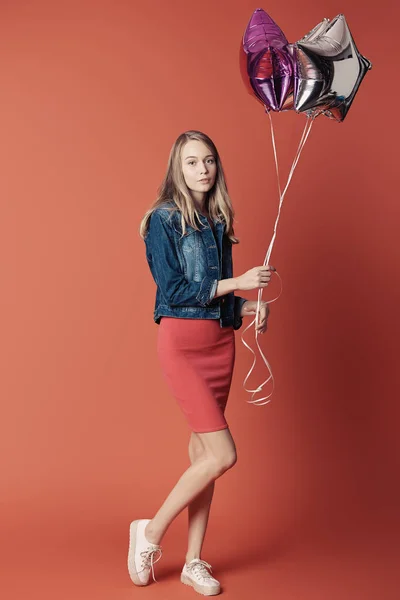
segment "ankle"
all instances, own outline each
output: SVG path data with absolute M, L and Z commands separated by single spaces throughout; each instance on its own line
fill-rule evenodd
M 159 545 L 162 537 L 156 532 L 152 526 L 152 522 L 150 521 L 146 526 L 144 532 L 145 538 L 151 543 Z
M 189 562 L 195 558 L 200 559 L 200 558 L 199 554 L 195 553 L 193 554 L 187 554 L 185 560 L 187 565 Z

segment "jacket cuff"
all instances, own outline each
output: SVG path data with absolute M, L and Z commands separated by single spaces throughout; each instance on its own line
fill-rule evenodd
M 206 275 L 201 282 L 199 291 L 197 295 L 197 299 L 202 305 L 206 306 L 211 302 L 215 295 L 217 288 L 218 283 L 218 279 L 213 278 Z
M 241 312 L 243 304 L 248 301 L 246 300 L 248 299 L 238 296 L 234 295 L 234 326 L 233 324 L 234 330 L 235 330 L 239 329 L 242 325 L 243 319 L 241 316 Z

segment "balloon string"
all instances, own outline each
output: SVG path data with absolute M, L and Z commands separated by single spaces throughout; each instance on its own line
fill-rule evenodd
M 252 394 L 252 399 L 256 393 L 261 392 L 265 384 L 272 378 L 272 390 L 269 395 L 256 400 L 250 399 L 246 402 L 258 405 L 267 404 L 274 391 L 274 378 L 269 364 L 259 344 L 257 327 L 259 323 L 262 293 L 264 288 L 258 288 L 258 298 L 255 318 L 251 322 L 244 330 L 241 335 L 241 339 L 244 345 L 251 351 L 254 356 L 253 363 L 243 383 L 244 390 Z M 283 201 L 299 159 L 312 127 L 316 115 L 307 116 L 307 120 L 292 164 L 284 190 L 281 190 L 279 170 L 279 164 L 277 154 L 273 123 L 270 112 L 266 107 L 270 122 L 271 137 L 273 148 L 275 164 L 279 195 L 280 200 L 278 214 L 275 222 L 273 235 L 264 260 L 263 265 L 269 264 L 270 258 L 276 235 L 277 225 L 279 221 Z M 252 349 L 245 341 L 243 335 L 253 324 L 255 322 L 255 341 L 263 360 L 267 367 L 270 375 L 263 383 L 253 390 L 245 388 L 246 383 L 254 368 L 256 363 L 256 354 Z M 277 297 L 266 302 L 269 304 L 277 300 L 280 296 L 283 290 L 282 280 L 278 272 L 273 271 L 279 277 L 281 284 L 281 289 Z M 265 402 L 260 402 L 263 400 L 268 400 Z

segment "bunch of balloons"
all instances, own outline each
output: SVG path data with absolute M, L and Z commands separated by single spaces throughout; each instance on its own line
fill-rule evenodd
M 247 88 L 264 105 L 266 110 L 281 111 L 293 109 L 298 112 L 304 112 L 308 116 L 315 117 L 322 114 L 338 121 L 343 121 L 366 73 L 373 65 L 358 50 L 343 14 L 339 14 L 331 21 L 325 18 L 300 40 L 292 44 L 289 43 L 281 29 L 263 9 L 258 8 L 254 12 L 245 30 L 240 51 L 241 73 Z
M 366 73 L 372 66 L 369 60 L 360 54 L 356 46 L 343 14 L 339 14 L 331 21 L 325 18 L 300 40 L 290 45 L 282 31 L 268 14 L 259 7 L 254 12 L 244 33 L 240 51 L 240 63 L 242 76 L 248 90 L 264 106 L 270 121 L 273 148 L 279 195 L 279 208 L 271 241 L 264 259 L 264 265 L 271 264 L 270 259 L 275 239 L 283 201 L 295 169 L 316 117 L 322 114 L 339 122 L 343 121 Z M 293 110 L 307 116 L 302 136 L 289 173 L 285 187 L 281 189 L 278 160 L 271 111 L 279 112 Z M 254 355 L 253 364 L 243 382 L 244 390 L 252 394 L 252 399 L 247 402 L 257 405 L 267 404 L 273 392 L 267 396 L 253 400 L 254 395 L 262 391 L 263 387 L 271 379 L 274 386 L 272 371 L 258 341 L 258 325 L 263 288 L 259 288 L 256 317 L 244 330 L 241 335 L 242 342 Z M 243 335 L 255 323 L 256 343 L 262 358 L 269 371 L 270 375 L 265 381 L 254 389 L 246 389 L 246 383 L 256 364 L 256 355 L 252 348 L 246 343 Z M 282 281 L 276 269 L 274 273 L 280 280 L 282 293 Z M 280 294 L 275 298 L 268 301 L 268 305 L 279 298 Z

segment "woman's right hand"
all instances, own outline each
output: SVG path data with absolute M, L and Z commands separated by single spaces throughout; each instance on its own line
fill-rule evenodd
M 276 271 L 275 267 L 266 265 L 255 267 L 247 271 L 240 276 L 235 278 L 237 283 L 237 290 L 251 290 L 257 288 L 263 288 L 268 286 L 271 276 L 271 271 Z

